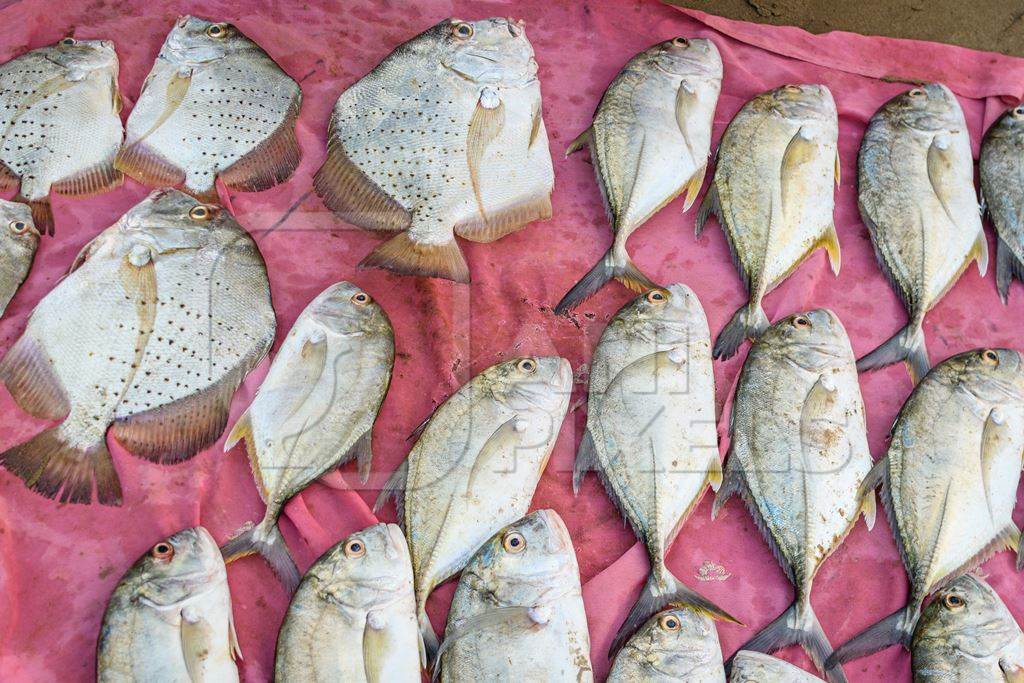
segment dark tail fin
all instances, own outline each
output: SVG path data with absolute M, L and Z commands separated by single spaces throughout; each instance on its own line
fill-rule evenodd
M 268 563 L 284 585 L 290 595 L 294 593 L 301 579 L 301 575 L 277 526 L 275 518 L 268 516 L 258 525 L 244 528 L 220 548 L 226 563 L 256 553 L 260 554 Z
M 421 655 L 421 663 L 425 666 L 435 661 L 440 645 L 438 638 L 427 614 L 425 610 L 425 605 L 418 605 L 418 612 L 417 616 L 420 630 L 423 648 L 424 652 Z
M 909 648 L 915 627 L 920 615 L 920 609 L 908 605 L 869 627 L 836 649 L 828 658 L 825 663 L 826 670 L 833 668 L 847 661 L 869 655 L 895 644 L 901 644 Z
M 448 242 L 441 244 L 427 244 L 414 241 L 407 232 L 402 232 L 378 246 L 359 262 L 359 268 L 383 268 L 400 274 L 448 279 L 460 283 L 470 283 L 469 267 L 454 237 Z
M 62 425 L 42 432 L 23 444 L 15 446 L 0 454 L 0 465 L 23 479 L 29 488 L 45 496 L 64 502 L 88 504 L 92 502 L 94 481 L 98 503 L 106 505 L 120 505 L 122 501 L 120 483 L 109 452 L 103 439 L 86 447 L 65 441 L 62 431 Z
M 734 356 L 745 339 L 756 339 L 770 326 L 770 322 L 760 305 L 749 301 L 746 305 L 737 310 L 729 322 L 718 335 L 713 351 L 714 359 L 725 359 Z
M 54 219 L 49 198 L 44 198 L 40 200 L 34 201 L 29 200 L 19 194 L 14 197 L 14 201 L 20 202 L 28 205 L 31 211 L 33 222 L 35 226 L 41 235 L 54 235 L 55 231 L 54 224 Z
M 652 616 L 670 604 L 685 605 L 705 612 L 714 618 L 736 623 L 740 622 L 706 598 L 682 583 L 666 569 L 662 569 L 660 581 L 656 572 L 651 573 L 635 604 L 613 640 L 608 655 L 610 660 L 632 635 Z
M 555 315 L 561 315 L 574 308 L 593 295 L 613 277 L 630 289 L 638 293 L 659 287 L 639 270 L 635 264 L 625 255 L 617 264 L 612 247 L 602 258 L 579 282 L 575 284 L 554 309 Z
M 820 624 L 809 603 L 804 604 L 802 608 L 795 602 L 777 618 L 737 650 L 749 650 L 767 653 L 771 653 L 793 644 L 799 644 L 807 653 L 816 666 L 825 676 L 828 683 L 847 683 L 847 678 L 838 663 L 831 668 L 826 668 L 826 662 L 833 652 L 832 648 Z M 727 676 L 731 673 L 733 657 L 725 663 Z
M 926 375 L 930 367 L 923 331 L 920 326 L 911 323 L 877 348 L 857 361 L 857 370 L 861 372 L 884 367 L 905 360 L 915 385 Z

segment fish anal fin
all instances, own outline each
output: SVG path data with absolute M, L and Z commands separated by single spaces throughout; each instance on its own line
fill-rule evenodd
M 181 185 L 185 180 L 185 172 L 164 158 L 141 142 L 137 142 L 122 147 L 114 161 L 114 168 L 144 185 L 158 187 L 173 187 Z
M 302 153 L 296 138 L 295 123 L 298 115 L 301 98 L 297 96 L 281 125 L 266 139 L 255 148 L 219 174 L 221 181 L 229 188 L 241 191 L 257 192 L 268 189 L 288 179 L 299 165 Z
M 113 158 L 85 170 L 71 177 L 54 183 L 51 187 L 52 191 L 63 195 L 86 196 L 102 193 L 116 188 L 122 184 L 124 179 L 122 173 L 114 167 Z
M 733 495 L 744 493 L 746 485 L 742 469 L 737 464 L 732 462 L 733 459 L 730 453 L 723 471 L 722 483 L 716 492 L 712 507 L 711 515 L 713 520 L 717 517 L 721 509 Z
M 578 495 L 583 480 L 587 472 L 598 472 L 600 469 L 599 461 L 597 457 L 596 448 L 593 437 L 589 428 L 584 431 L 584 433 L 574 463 L 572 484 L 574 495 Z
M 684 203 L 684 212 L 688 211 L 692 206 L 696 199 L 703 185 L 707 168 L 706 162 L 692 175 L 683 188 L 685 194 Z
M 706 191 L 695 217 L 695 225 L 694 229 L 695 237 L 699 237 L 702 232 L 709 217 L 714 214 L 721 222 L 721 208 L 719 194 L 714 182 L 712 179 L 712 182 Z
M 481 195 L 480 180 L 480 166 L 487 148 L 493 140 L 497 138 L 504 126 L 505 120 L 505 114 L 504 103 L 499 100 L 495 103 L 489 101 L 488 97 L 498 98 L 492 91 L 485 89 L 478 102 L 469 124 L 466 146 L 467 163 L 472 187 L 481 219 L 486 222 L 489 218 Z M 485 106 L 491 103 L 495 106 Z
M 20 183 L 20 178 L 10 170 L 10 168 L 4 163 L 0 162 L 0 191 L 6 191 L 18 188 Z
M 415 276 L 443 278 L 462 283 L 469 283 L 470 279 L 469 267 L 458 245 L 454 239 L 444 243 L 424 243 L 413 240 L 407 232 L 402 232 L 377 247 L 358 264 L 360 268 L 381 268 L 402 274 Z
M 971 249 L 969 258 L 977 262 L 979 276 L 983 278 L 986 274 L 989 260 L 988 245 L 984 230 L 979 230 Z
M 372 428 L 366 430 L 353 444 L 338 464 L 342 464 L 354 459 L 357 464 L 357 469 L 361 482 L 365 484 L 368 480 L 372 464 Z
M 826 229 L 819 241 L 818 246 L 823 247 L 827 253 L 831 269 L 834 275 L 838 276 L 841 268 L 841 255 L 839 239 L 836 229 L 835 224 L 831 223 Z
M 479 214 L 456 225 L 454 231 L 460 237 L 476 242 L 491 242 L 507 235 L 534 221 L 549 219 L 553 212 L 549 193 L 542 194 L 496 210 L 489 210 L 485 216 Z
M 341 144 L 336 138 L 333 129 L 329 132 L 327 157 L 313 178 L 314 189 L 327 208 L 344 221 L 367 230 L 393 232 L 405 230 L 412 224 L 412 214 L 384 191 L 351 160 Z
M 37 341 L 28 335 L 23 335 L 7 353 L 0 363 L 0 377 L 17 404 L 28 413 L 37 418 L 49 420 L 59 420 L 64 418 L 70 410 L 70 405 L 60 381 L 54 373 L 46 354 Z

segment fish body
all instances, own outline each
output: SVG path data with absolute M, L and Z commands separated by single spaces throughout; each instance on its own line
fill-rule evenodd
M 676 284 L 638 296 L 618 312 L 602 334 L 591 365 L 587 426 L 574 469 L 574 487 L 577 491 L 586 471 L 596 470 L 613 502 L 647 548 L 651 570 L 641 594 L 613 642 L 612 653 L 653 614 L 669 603 L 693 605 L 726 620 L 733 618 L 679 581 L 666 566 L 667 548 L 710 484 L 716 491 L 721 481 L 721 464 L 718 451 L 710 341 L 706 316 L 696 296 L 686 285 Z
M 862 511 L 870 528 L 874 523 L 875 500 L 873 491 L 861 492 L 861 487 L 872 466 L 867 437 L 864 407 L 850 342 L 838 317 L 829 310 L 818 309 L 786 318 L 773 325 L 754 344 L 741 371 L 730 421 L 731 441 L 724 480 L 712 508 L 715 516 L 731 495 L 739 493 L 795 590 L 794 604 L 740 649 L 771 652 L 791 644 L 800 644 L 830 682 L 846 680 L 840 666 L 825 670 L 824 663 L 833 650 L 819 623 L 810 602 L 812 582 L 819 568 L 846 536 Z
M 426 601 L 433 588 L 460 571 L 476 550 L 498 530 L 526 514 L 567 410 L 573 371 L 566 360 L 556 357 L 510 359 L 484 370 L 440 405 L 426 423 L 407 459 L 387 483 L 374 509 L 392 495 L 409 542 L 416 583 L 417 609 L 428 656 L 432 658 L 437 648 L 437 640 L 425 610 Z
M 225 557 L 229 560 L 254 552 L 262 553 L 292 592 L 301 578 L 276 525 L 284 504 L 322 474 L 355 457 L 363 483 L 368 478 L 372 459 L 371 440 L 372 427 L 389 385 L 394 356 L 393 331 L 385 311 L 365 292 L 345 281 L 328 287 L 308 305 L 289 332 L 253 402 L 231 430 L 225 444 L 226 451 L 243 439 L 250 455 L 254 476 L 261 496 L 267 506 L 264 517 L 258 525 L 244 530 L 224 546 Z
M 981 578 L 968 574 L 957 579 L 940 591 L 924 610 L 914 635 L 912 645 L 912 660 L 915 683 L 973 683 L 984 681 L 1015 683 L 1024 680 L 1024 634 L 996 592 Z
M 356 683 L 420 683 L 420 641 L 413 588 L 413 576 L 408 549 L 400 528 L 393 524 L 376 524 L 353 534 L 324 553 L 307 572 L 291 602 L 278 638 L 274 679 L 281 683 L 326 683 L 337 681 Z
M 118 154 L 116 167 L 143 184 L 160 187 L 183 186 L 187 192 L 208 202 L 219 202 L 214 182 L 219 177 L 228 188 L 243 191 L 261 191 L 286 180 L 298 165 L 301 155 L 295 136 L 295 121 L 301 105 L 301 89 L 266 52 L 231 24 L 186 16 L 179 18 L 165 40 L 127 122 L 125 144 Z
M 567 155 L 588 145 L 614 234 L 614 243 L 599 263 L 570 291 L 554 311 L 561 313 L 578 305 L 614 276 L 636 292 L 656 287 L 631 261 L 625 245 L 633 231 L 685 190 L 687 210 L 702 186 L 710 150 L 712 126 L 722 80 L 722 60 L 714 43 L 707 39 L 678 37 L 650 47 L 629 60 L 603 95 L 590 127 L 570 145 Z
M 1020 532 L 1012 520 L 1024 449 L 1024 364 L 1018 351 L 1002 349 L 979 349 L 956 355 L 933 368 L 919 384 L 903 406 L 895 422 L 887 456 L 876 465 L 864 486 L 881 484 L 883 500 L 911 586 L 907 605 L 854 637 L 835 651 L 833 658 L 840 662 L 868 654 L 898 642 L 908 647 L 926 597 L 1004 548 L 1018 549 Z
M 509 680 L 587 683 L 593 680 L 589 648 L 589 634 L 582 596 L 577 560 L 569 533 L 560 517 L 553 510 L 538 510 L 501 530 L 476 551 L 462 575 L 453 598 L 439 662 L 441 683 Z
M 702 612 L 682 607 L 672 607 L 653 616 L 626 643 L 616 656 L 607 679 L 608 683 L 669 683 L 675 681 L 685 681 L 689 683 L 725 683 L 726 679 L 718 636 L 712 619 Z
M 110 599 L 104 616 L 97 647 L 97 680 L 101 683 L 133 683 L 140 680 L 158 683 L 179 683 L 183 681 L 239 681 L 235 660 L 240 654 L 234 629 L 230 596 L 225 567 L 216 543 L 202 526 L 181 531 L 158 543 L 137 561 L 119 582 Z
M 987 267 L 988 253 L 973 181 L 973 163 L 969 135 L 962 111 L 953 93 L 943 84 L 933 83 L 900 94 L 883 105 L 870 120 L 860 149 L 858 167 L 858 204 L 862 220 L 868 228 L 880 266 L 908 311 L 909 323 L 893 337 L 858 361 L 858 370 L 869 370 L 905 360 L 916 384 L 930 367 L 922 326 L 924 316 L 954 284 L 973 259 L 983 276 Z
M 810 253 L 823 246 L 827 251 L 833 272 L 839 275 L 840 251 L 834 224 L 834 186 L 839 184 L 838 119 L 834 100 L 826 85 L 790 84 L 759 95 L 744 105 L 727 127 L 718 148 L 714 178 L 702 202 L 696 221 L 696 232 L 699 236 L 709 215 L 714 213 L 726 234 L 732 256 L 750 297 L 747 303 L 737 311 L 715 341 L 714 358 L 727 358 L 735 354 L 745 338 L 757 338 L 770 324 L 761 306 L 762 298 L 790 274 Z
M 731 675 L 728 683 L 814 683 L 822 680 L 787 662 L 762 653 L 743 650 L 734 655 Z
M 40 235 L 34 224 L 29 208 L 20 203 L 0 200 L 0 316 L 3 312 L 29 273 L 39 241 Z
M 120 504 L 122 489 L 105 441 L 107 429 L 128 452 L 161 464 L 186 460 L 215 441 L 226 426 L 231 397 L 243 378 L 266 355 L 274 336 L 275 323 L 264 262 L 255 243 L 227 212 L 175 190 L 153 192 L 93 240 L 81 251 L 69 274 L 35 306 L 22 335 L 0 362 L 0 377 L 21 408 L 36 417 L 61 423 L 0 454 L 0 463 L 37 492 L 64 502 L 89 503 L 95 495 L 102 504 Z
M 997 290 L 1006 304 L 1012 278 L 1024 279 L 1024 184 L 1024 105 L 1019 105 L 1004 113 L 988 130 L 981 145 L 979 167 L 983 204 L 996 229 L 997 236 L 996 273 Z
M 33 219 L 39 232 L 53 234 L 53 217 L 49 199 L 51 192 L 69 195 L 86 195 L 102 192 L 120 185 L 123 175 L 112 164 L 122 141 L 123 131 L 120 115 L 121 101 L 117 82 L 119 66 L 113 42 L 105 40 L 78 40 L 66 38 L 53 45 L 34 50 L 0 65 L 0 113 L 0 188 L 20 187 L 16 200 L 28 203 L 32 209 Z
M 315 190 L 340 218 L 361 228 L 397 234 L 369 254 L 359 265 L 389 269 L 401 273 L 469 282 L 469 269 L 454 235 L 476 242 L 491 242 L 533 221 L 550 217 L 553 173 L 541 108 L 541 95 L 533 49 L 520 22 L 494 18 L 471 22 L 447 19 L 397 48 L 367 75 L 342 93 L 333 109 L 328 132 L 328 157 L 314 179 Z

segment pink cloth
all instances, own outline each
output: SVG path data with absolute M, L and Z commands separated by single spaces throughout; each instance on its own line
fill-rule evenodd
M 677 35 L 710 37 L 722 53 L 726 73 L 715 121 L 715 138 L 748 97 L 786 82 L 821 82 L 831 87 L 839 108 L 843 182 L 837 197 L 836 219 L 843 250 L 842 276 L 833 278 L 822 254 L 816 254 L 765 300 L 771 319 L 805 308 L 828 305 L 840 314 L 860 355 L 902 327 L 905 313 L 880 272 L 855 206 L 856 151 L 868 116 L 906 85 L 876 80 L 881 76 L 944 80 L 960 96 L 976 151 L 985 125 L 1024 92 L 1024 60 L 943 45 L 836 33 L 814 37 L 800 30 L 734 22 L 653 2 L 519 0 L 515 3 L 426 0 L 418 3 L 311 0 L 307 3 L 139 0 L 62 3 L 22 0 L 0 10 L 0 58 L 6 59 L 67 36 L 114 39 L 120 56 L 122 92 L 134 99 L 166 33 L 180 11 L 235 22 L 302 84 L 305 97 L 297 133 L 306 156 L 292 180 L 264 193 L 230 196 L 239 220 L 256 238 L 267 260 L 281 340 L 303 307 L 327 285 L 344 278 L 360 283 L 384 305 L 396 329 L 395 377 L 374 432 L 374 482 L 378 487 L 409 450 L 408 436 L 432 409 L 473 374 L 501 359 L 524 354 L 560 354 L 578 368 L 587 362 L 606 322 L 631 295 L 616 283 L 608 286 L 569 319 L 553 317 L 549 308 L 598 259 L 612 240 L 590 165 L 561 151 L 587 123 L 604 89 L 627 58 L 657 41 Z M 337 95 L 400 43 L 446 16 L 510 15 L 524 18 L 540 64 L 546 117 L 556 169 L 553 217 L 491 245 L 463 244 L 474 276 L 471 287 L 354 268 L 379 239 L 335 221 L 311 192 L 311 176 L 324 158 L 326 121 Z M 122 573 L 152 544 L 182 527 L 203 523 L 220 542 L 263 511 L 243 451 L 222 454 L 223 440 L 185 464 L 163 467 L 143 461 L 111 446 L 124 489 L 124 507 L 58 506 L 0 472 L 0 679 L 7 681 L 90 680 L 94 675 L 94 648 L 106 600 Z M 645 556 L 593 477 L 576 499 L 570 491 L 571 465 L 586 415 L 583 408 L 570 413 L 534 500 L 535 507 L 553 507 L 564 517 L 576 544 L 589 612 L 595 672 L 603 678 L 609 641 L 635 598 L 647 572 Z M 792 590 L 743 507 L 733 501 L 713 523 L 707 498 L 684 527 L 668 559 L 673 572 L 748 624 L 718 626 L 726 656 L 791 602 Z M 860 522 L 817 577 L 812 600 L 826 632 L 836 644 L 903 604 L 906 579 L 887 525 L 882 519 L 870 535 Z M 693 219 L 677 199 L 637 232 L 629 246 L 638 265 L 660 282 L 684 281 L 698 293 L 715 334 L 746 298 L 720 230 L 713 226 L 697 241 L 692 237 Z M 0 325 L 3 349 L 17 339 L 34 304 L 52 288 L 81 246 L 145 195 L 148 190 L 130 181 L 122 189 L 87 200 L 54 199 L 58 235 L 42 243 L 33 271 Z M 933 361 L 981 344 L 1015 346 L 1023 329 L 1024 290 L 1014 285 L 1009 308 L 1000 305 L 991 275 L 983 280 L 973 267 L 930 315 L 925 326 Z M 280 526 L 302 570 L 335 541 L 376 520 L 369 507 L 376 491 L 351 491 L 352 465 L 312 485 L 288 505 Z M 289 598 L 262 560 L 248 557 L 230 566 L 229 573 L 246 682 L 272 678 L 275 638 Z M 883 455 L 887 428 L 911 388 L 905 369 L 896 367 L 862 376 L 873 452 Z M 845 666 L 851 681 L 909 680 L 909 656 L 896 647 Z M 0 449 L 22 441 L 45 426 L 21 413 L 4 390 L 0 399 Z M 1014 612 L 1024 612 L 1009 553 L 1001 553 L 984 566 L 990 581 Z M 715 367 L 722 413 L 743 355 Z M 233 402 L 233 420 L 247 406 L 267 369 L 265 361 L 246 381 Z M 440 630 L 453 585 L 438 588 L 428 610 Z M 810 669 L 798 647 L 779 655 Z M 579 385 L 574 404 L 585 403 L 585 386 Z M 390 505 L 381 519 L 394 520 Z

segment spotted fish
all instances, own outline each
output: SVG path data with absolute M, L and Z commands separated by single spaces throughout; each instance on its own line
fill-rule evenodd
M 218 176 L 227 188 L 242 191 L 263 191 L 289 178 L 302 157 L 295 136 L 295 122 L 301 103 L 301 88 L 257 45 L 232 24 L 186 16 L 179 18 L 164 43 L 127 122 L 125 143 L 116 159 L 116 167 L 143 184 L 160 187 L 179 186 L 205 202 L 218 202 L 215 181 Z
M 22 478 L 32 490 L 63 502 L 90 503 L 94 486 L 100 504 L 120 504 L 121 486 L 104 439 L 108 430 L 127 451 L 157 463 L 173 463 L 185 460 L 217 440 L 227 423 L 230 398 L 247 372 L 267 353 L 274 336 L 275 323 L 264 262 L 254 242 L 229 213 L 176 190 L 155 191 L 88 244 L 79 255 L 68 275 L 36 306 L 22 335 L 0 362 L 0 377 L 22 409 L 36 417 L 61 423 L 0 454 L 0 465 Z
M 533 221 L 550 217 L 553 171 L 543 119 L 536 61 L 522 22 L 494 18 L 471 22 L 447 19 L 397 48 L 371 72 L 340 95 L 329 124 L 327 158 L 314 180 L 314 187 L 327 206 L 343 220 L 369 230 L 397 233 L 360 262 L 362 267 L 380 267 L 403 273 L 469 282 L 469 268 L 454 235 L 476 242 L 491 242 Z
M 112 42 L 104 40 L 78 40 L 68 37 L 53 45 L 31 51 L 0 66 L 0 189 L 20 188 L 16 200 L 30 204 L 35 225 L 39 232 L 53 234 L 54 226 L 49 197 L 52 192 L 68 195 L 87 195 L 106 191 L 121 184 L 122 176 L 113 163 L 124 136 L 120 117 L 121 101 L 118 86 L 118 59 Z
M 40 236 L 32 220 L 30 209 L 22 204 L 0 200 L 0 316 L 4 312 L 7 306 L 28 274 L 32 264 Z

